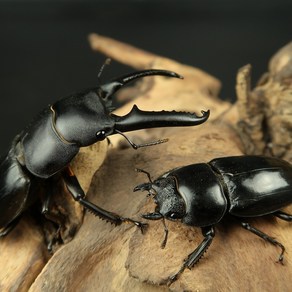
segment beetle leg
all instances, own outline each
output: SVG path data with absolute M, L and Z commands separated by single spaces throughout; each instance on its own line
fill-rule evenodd
M 44 199 L 42 203 L 42 209 L 41 211 L 45 218 L 52 224 L 49 229 L 47 224 L 45 229 L 45 235 L 47 244 L 47 248 L 49 252 L 52 252 L 54 244 L 59 241 L 62 242 L 61 233 L 61 229 L 65 224 L 65 220 L 64 215 L 63 217 L 61 213 L 56 214 L 51 211 L 51 204 L 52 192 L 53 194 L 52 187 L 54 184 L 53 185 L 52 181 L 48 181 L 46 188 L 46 191 Z
M 164 230 L 165 234 L 163 242 L 161 244 L 161 248 L 164 249 L 166 245 L 168 238 L 168 233 L 169 233 L 165 220 L 164 216 L 162 219 L 163 227 L 164 225 Z
M 164 249 L 166 245 L 168 238 L 168 233 L 169 233 L 168 229 L 166 225 L 165 219 L 162 214 L 157 211 L 158 212 L 149 213 L 141 215 L 144 219 L 151 220 L 162 220 L 163 225 L 164 229 L 164 238 L 161 244 L 161 248 Z
M 135 225 L 140 228 L 142 233 L 143 233 L 148 224 L 140 222 L 129 218 L 125 218 L 118 215 L 112 212 L 107 211 L 103 209 L 92 203 L 85 198 L 85 194 L 72 170 L 68 167 L 63 173 L 63 178 L 68 190 L 72 196 L 74 200 L 81 204 L 83 206 L 90 212 L 96 216 L 100 218 L 116 225 L 119 225 L 123 223 L 130 223 Z
M 282 211 L 277 211 L 273 213 L 273 215 L 283 220 L 291 222 L 292 220 L 292 215 L 289 214 Z
M 241 226 L 245 229 L 255 234 L 261 238 L 276 246 L 278 246 L 281 248 L 281 252 L 279 258 L 278 257 L 278 262 L 283 263 L 283 256 L 285 251 L 285 247 L 279 242 L 277 241 L 273 238 L 261 231 L 254 227 L 253 227 L 248 223 L 241 222 Z
M 200 259 L 206 251 L 211 244 L 213 239 L 215 235 L 215 231 L 213 226 L 209 226 L 207 227 L 203 227 L 202 229 L 202 233 L 205 238 L 204 239 L 196 249 L 185 259 L 183 264 L 179 271 L 168 279 L 168 283 L 166 284 L 170 285 L 175 281 L 177 280 L 180 275 L 186 268 L 191 269 Z

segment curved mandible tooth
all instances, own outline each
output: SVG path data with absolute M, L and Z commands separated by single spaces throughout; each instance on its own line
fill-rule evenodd
M 147 70 L 137 71 L 117 78 L 99 87 L 99 92 L 100 96 L 104 99 L 107 99 L 123 86 L 130 82 L 143 77 L 158 75 L 163 76 L 177 78 L 182 79 L 184 78 L 180 75 L 172 71 L 155 69 L 149 69 Z
M 123 116 L 119 116 L 112 114 L 112 116 L 115 120 L 115 129 L 121 132 L 127 132 L 135 130 L 150 128 L 163 127 L 173 127 L 192 126 L 199 125 L 205 122 L 209 118 L 210 112 L 209 110 L 205 111 L 201 111 L 202 115 L 203 116 L 199 116 L 194 113 L 187 112 L 167 111 L 146 111 L 140 110 L 135 104 L 131 111 L 127 115 Z

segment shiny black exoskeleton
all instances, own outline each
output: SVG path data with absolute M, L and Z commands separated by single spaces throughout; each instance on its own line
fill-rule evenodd
M 186 258 L 182 267 L 175 275 L 169 278 L 169 283 L 174 282 L 186 267 L 190 269 L 196 264 L 210 245 L 215 235 L 214 225 L 220 222 L 225 215 L 229 214 L 237 218 L 240 222 L 242 227 L 248 230 L 274 245 L 280 246 L 281 251 L 279 262 L 283 262 L 284 246 L 273 238 L 245 222 L 245 217 L 256 217 L 270 214 L 287 221 L 292 221 L 292 216 L 279 210 L 292 203 L 292 165 L 285 161 L 275 158 L 260 156 L 236 156 L 215 159 L 208 163 L 193 164 L 171 170 L 152 182 L 148 172 L 141 170 L 137 170 L 147 174 L 150 182 L 136 186 L 134 190 L 148 191 L 152 195 L 157 206 L 155 212 L 143 215 L 144 219 L 155 220 L 163 219 L 165 236 L 162 247 L 166 244 L 168 231 L 165 225 L 164 219 L 180 219 L 182 223 L 192 226 L 201 227 L 204 239 L 198 247 Z
M 164 141 L 158 141 L 142 145 L 135 145 L 122 133 L 140 129 L 160 127 L 185 126 L 199 125 L 208 119 L 209 111 L 203 112 L 201 118 L 192 113 L 180 112 L 154 112 L 140 111 L 136 105 L 126 116 L 118 116 L 112 113 L 113 109 L 111 96 L 119 89 L 131 81 L 145 76 L 160 75 L 168 77 L 183 78 L 176 73 L 164 70 L 144 70 L 118 78 L 106 84 L 71 95 L 58 101 L 45 109 L 15 138 L 7 155 L 0 160 L 0 236 L 6 235 L 17 223 L 24 211 L 38 199 L 38 189 L 43 187 L 47 193 L 46 197 L 43 201 L 43 213 L 49 214 L 50 196 L 49 187 L 52 182 L 62 179 L 74 199 L 97 216 L 115 224 L 120 224 L 124 222 L 131 222 L 143 229 L 143 224 L 137 221 L 121 217 L 114 213 L 105 210 L 93 204 L 86 199 L 84 193 L 75 176 L 69 166 L 70 161 L 75 157 L 81 147 L 87 146 L 104 139 L 109 136 L 117 133 L 123 135 L 135 149 L 139 147 L 158 144 Z

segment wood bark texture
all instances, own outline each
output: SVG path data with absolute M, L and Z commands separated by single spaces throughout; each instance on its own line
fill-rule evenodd
M 107 210 L 142 221 L 140 215 L 154 210 L 155 206 L 151 199 L 141 192 L 133 193 L 133 187 L 148 180 L 144 174 L 135 172 L 135 168 L 141 168 L 150 172 L 153 179 L 173 168 L 193 163 L 206 162 L 218 157 L 247 154 L 272 154 L 292 162 L 291 140 L 292 66 L 292 43 L 282 49 L 271 59 L 269 71 L 254 90 L 250 89 L 250 65 L 240 69 L 237 78 L 237 102 L 233 105 L 218 98 L 220 83 L 217 79 L 198 69 L 141 50 L 131 46 L 103 36 L 92 34 L 89 39 L 93 49 L 136 69 L 159 68 L 175 71 L 184 76 L 184 80 L 160 77 L 148 77 L 120 91 L 118 98 L 130 101 L 115 113 L 127 114 L 135 103 L 143 110 L 173 110 L 196 112 L 210 108 L 211 118 L 204 124 L 196 127 L 143 130 L 127 135 L 137 143 L 165 138 L 169 138 L 168 142 L 160 145 L 133 150 L 120 136 L 110 138 L 112 144 L 102 143 L 94 145 L 80 153 L 74 162 L 74 169 L 87 194 L 89 200 Z M 216 226 L 216 236 L 206 254 L 192 270 L 185 270 L 179 279 L 169 287 L 164 284 L 167 278 L 179 270 L 185 257 L 196 248 L 203 239 L 200 229 L 183 225 L 179 222 L 166 221 L 169 232 L 168 242 L 164 250 L 160 247 L 164 234 L 164 228 L 161 222 L 151 221 L 144 235 L 135 226 L 124 224 L 116 227 L 86 212 L 83 221 L 77 207 L 73 203 L 73 219 L 69 221 L 67 231 L 73 225 L 78 231 L 71 241 L 64 230 L 64 237 L 69 239 L 64 245 L 56 247 L 54 255 L 47 254 L 42 231 L 31 215 L 27 216 L 7 237 L 0 240 L 1 260 L 0 285 L 1 291 L 156 291 L 291 291 L 292 279 L 292 224 L 271 217 L 248 220 L 251 224 L 280 241 L 287 248 L 283 265 L 276 263 L 280 250 L 243 229 L 236 221 L 227 218 Z M 290 206 L 287 211 L 292 213 Z

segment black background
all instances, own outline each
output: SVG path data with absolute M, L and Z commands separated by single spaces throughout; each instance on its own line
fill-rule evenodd
M 222 81 L 223 85 L 220 97 L 233 100 L 235 96 L 234 87 L 237 69 L 248 63 L 253 64 L 253 77 L 254 83 L 265 70 L 266 72 L 268 60 L 279 48 L 291 41 L 292 33 L 292 0 L 267 1 L 201 0 L 153 1 L 116 0 L 92 1 L 10 1 L 0 1 L 0 82 L 1 96 L 0 100 L 1 120 L 0 127 L 1 139 L 0 148 L 1 154 L 9 146 L 9 142 L 29 121 L 43 107 L 61 97 L 82 89 L 96 85 L 98 71 L 105 57 L 91 51 L 87 41 L 87 35 L 92 32 L 102 34 L 147 50 L 205 70 Z M 113 62 L 103 76 L 103 81 L 132 70 Z

